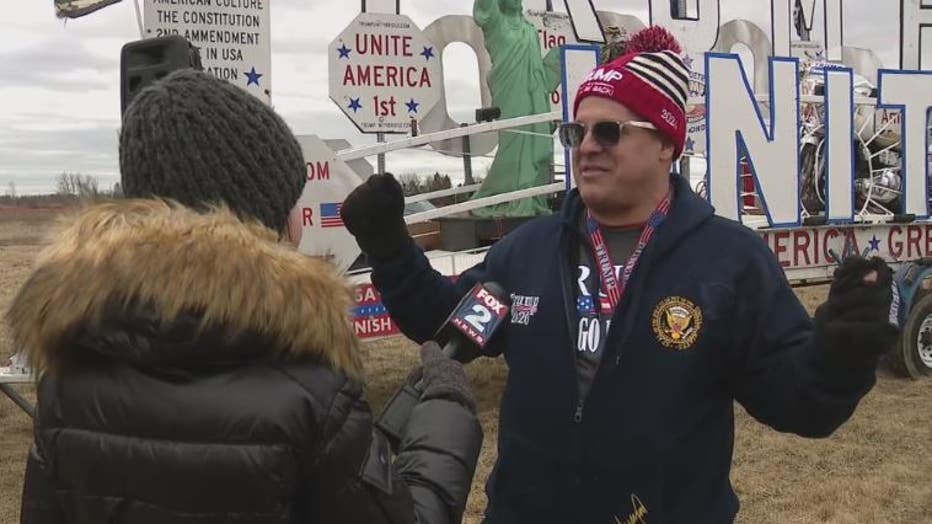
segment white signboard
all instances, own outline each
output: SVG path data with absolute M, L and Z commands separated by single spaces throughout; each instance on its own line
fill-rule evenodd
M 776 229 L 758 233 L 775 255 L 783 268 L 792 270 L 835 266 L 834 254 L 845 258 L 847 251 L 868 257 L 877 256 L 889 261 L 896 262 L 916 259 L 932 255 L 932 224 L 921 223 L 895 225 L 855 227 L 833 227 Z
M 572 15 L 572 22 L 578 41 L 583 42 L 601 43 L 605 42 L 603 29 L 597 15 L 592 0 L 563 0 L 567 11 Z
M 361 13 L 329 46 L 329 96 L 363 133 L 407 133 L 411 128 L 411 119 L 419 121 L 440 100 L 442 84 L 440 49 L 426 39 L 421 31 L 406 15 Z
M 700 98 L 705 95 L 706 79 L 704 52 L 713 48 L 718 38 L 720 23 L 720 11 L 719 0 L 697 0 L 696 5 L 702 16 L 695 18 L 681 18 L 674 16 L 673 3 L 666 0 L 649 0 L 651 25 L 659 25 L 671 31 L 683 48 L 684 60 L 690 71 L 689 98 Z M 687 137 L 685 148 L 686 153 L 700 153 L 706 151 L 706 118 L 707 108 L 701 104 L 687 106 Z
M 342 271 L 346 271 L 361 253 L 354 238 L 346 229 L 340 216 L 340 209 L 345 198 L 353 189 L 362 183 L 361 177 L 344 162 L 336 158 L 335 154 L 317 135 L 297 136 L 305 158 L 307 170 L 307 181 L 304 191 L 298 201 L 302 225 L 302 237 L 298 250 L 303 254 L 328 258 Z
M 559 54 L 561 46 L 577 43 L 569 15 L 565 13 L 549 12 L 538 10 L 527 10 L 524 17 L 536 28 L 538 33 L 542 52 L 544 56 L 553 50 Z M 562 111 L 562 91 L 558 85 L 550 95 L 551 111 Z
M 271 72 L 269 0 L 207 0 L 195 2 L 179 2 L 172 0 L 144 0 L 144 29 L 147 37 L 160 37 L 174 34 L 183 36 L 199 49 L 202 62 L 205 70 L 246 90 L 269 104 L 271 97 Z

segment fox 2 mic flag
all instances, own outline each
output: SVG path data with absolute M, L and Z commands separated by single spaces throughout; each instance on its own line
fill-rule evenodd
M 119 2 L 122 0 L 54 0 L 54 4 L 56 12 L 56 16 L 60 18 L 76 18 L 84 16 L 111 5 Z

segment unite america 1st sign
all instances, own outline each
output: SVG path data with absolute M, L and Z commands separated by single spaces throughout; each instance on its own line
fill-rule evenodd
M 407 133 L 411 128 L 411 122 L 431 110 L 440 98 L 442 83 L 439 53 L 412 21 L 405 15 L 361 13 L 329 46 L 329 93 L 331 98 L 358 128 L 362 133 Z

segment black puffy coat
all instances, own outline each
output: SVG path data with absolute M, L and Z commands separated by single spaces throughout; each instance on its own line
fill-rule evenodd
M 350 291 L 327 263 L 305 258 L 280 244 L 272 231 L 244 224 L 223 210 L 202 214 L 161 202 L 146 200 L 101 205 L 84 212 L 39 259 L 36 269 L 17 295 L 7 315 L 15 343 L 26 349 L 32 363 L 44 372 L 39 385 L 35 440 L 27 466 L 21 518 L 23 523 L 175 523 L 458 522 L 462 515 L 481 441 L 481 430 L 474 415 L 454 401 L 424 400 L 415 409 L 395 460 L 386 440 L 373 426 L 360 379 L 361 363 L 349 316 Z

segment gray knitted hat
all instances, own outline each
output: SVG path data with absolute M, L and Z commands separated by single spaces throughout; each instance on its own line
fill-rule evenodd
M 141 91 L 125 111 L 120 138 L 120 165 L 124 194 L 128 197 L 160 197 L 174 199 L 189 207 L 199 208 L 211 204 L 225 204 L 243 219 L 257 219 L 273 230 L 284 231 L 290 211 L 300 196 L 306 181 L 305 165 L 301 149 L 287 124 L 267 105 L 238 87 L 200 71 L 187 69 L 174 72 Z

